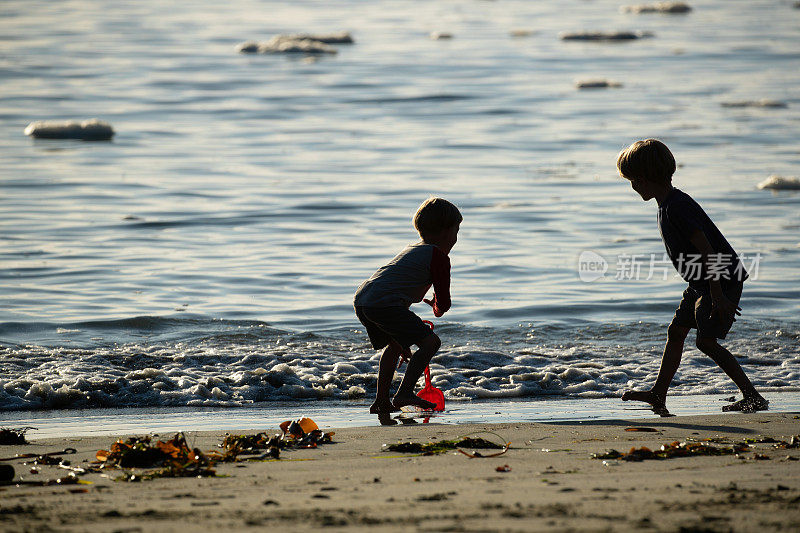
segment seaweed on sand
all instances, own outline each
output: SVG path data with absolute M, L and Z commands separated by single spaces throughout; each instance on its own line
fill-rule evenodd
M 276 434 L 270 437 L 265 433 L 235 435 L 227 434 L 219 447 L 225 450 L 221 452 L 212 452 L 212 456 L 216 459 L 225 462 L 237 461 L 239 455 L 261 455 L 256 459 L 280 459 L 280 450 L 287 449 L 316 448 L 320 444 L 332 443 L 335 432 L 323 432 L 310 418 L 302 418 L 295 421 L 286 421 L 280 424 L 281 434 Z
M 662 445 L 660 449 L 652 450 L 644 446 L 640 448 L 632 447 L 627 454 L 613 449 L 603 453 L 591 454 L 594 459 L 617 459 L 627 461 L 660 460 L 682 457 L 734 455 L 749 449 L 748 444 L 739 444 L 731 446 L 716 446 L 703 442 L 681 442 L 675 441 L 671 443 Z
M 748 438 L 743 441 L 748 444 L 761 443 L 768 443 L 773 444 L 774 447 L 778 449 L 789 449 L 800 448 L 800 435 L 790 436 L 789 441 L 775 439 L 771 437 Z
M 123 469 L 132 468 L 149 469 L 157 467 L 156 471 L 145 473 L 140 476 L 126 472 L 122 479 L 129 481 L 135 481 L 160 477 L 206 477 L 215 476 L 217 472 L 213 468 L 215 461 L 198 449 L 189 447 L 183 434 L 177 434 L 170 440 L 165 442 L 160 440 L 153 444 L 149 436 L 141 437 L 131 437 L 127 441 L 119 440 L 113 444 L 109 450 L 99 450 L 96 455 L 97 460 L 102 463 L 104 467 L 115 467 Z
M 250 435 L 245 434 L 239 435 L 235 435 L 227 434 L 219 446 L 225 451 L 219 452 L 211 452 L 213 457 L 218 460 L 224 462 L 233 462 L 238 461 L 240 455 L 255 455 L 260 454 L 262 458 L 267 458 L 278 459 L 280 456 L 280 449 L 285 446 L 279 434 L 269 438 L 264 432 Z M 266 454 L 262 452 L 266 450 Z
M 403 453 L 415 453 L 425 455 L 432 455 L 444 453 L 450 450 L 456 450 L 472 458 L 495 456 L 504 453 L 510 448 L 510 443 L 505 442 L 501 445 L 482 438 L 465 436 L 455 440 L 442 440 L 435 442 L 422 443 L 416 442 L 401 442 L 396 444 L 384 445 L 382 450 Z M 492 454 L 488 456 L 484 456 L 477 452 L 469 453 L 461 451 L 461 448 L 472 449 L 499 449 L 504 450 L 498 454 Z
M 17 428 L 0 427 L 0 445 L 20 445 L 29 444 L 25 437 L 25 434 L 28 430 L 36 428 L 29 427 Z
M 270 437 L 265 433 L 234 435 L 227 434 L 219 446 L 223 451 L 210 451 L 206 453 L 197 448 L 190 447 L 183 434 L 176 434 L 174 438 L 166 442 L 160 441 L 153 443 L 150 436 L 132 437 L 126 440 L 118 440 L 107 450 L 98 450 L 96 457 L 102 468 L 139 469 L 149 470 L 139 474 L 128 471 L 119 479 L 127 481 L 137 481 L 162 477 L 208 477 L 217 476 L 214 467 L 219 462 L 235 462 L 248 459 L 241 459 L 240 455 L 257 455 L 265 451 L 258 459 L 279 459 L 281 449 L 294 448 L 315 448 L 320 444 L 332 442 L 333 432 L 322 432 L 311 419 L 303 418 L 297 421 L 290 421 L 280 424 L 284 434 L 276 434 Z

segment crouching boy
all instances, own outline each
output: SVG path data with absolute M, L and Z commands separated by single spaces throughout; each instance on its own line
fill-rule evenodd
M 462 216 L 456 206 L 442 198 L 429 198 L 418 209 L 413 218 L 414 225 L 422 240 L 409 245 L 387 264 L 379 269 L 358 287 L 354 300 L 356 315 L 365 327 L 372 345 L 376 350 L 383 349 L 379 364 L 376 399 L 370 408 L 371 413 L 384 414 L 409 405 L 431 410 L 435 405 L 416 396 L 413 391 L 422 373 L 441 344 L 439 337 L 409 308 L 411 304 L 423 301 L 431 306 L 436 317 L 442 316 L 450 307 L 450 263 L 448 254 L 456 242 Z M 390 388 L 401 354 L 410 358 L 402 382 L 391 400 Z M 431 300 L 423 298 L 432 284 L 435 292 Z M 414 344 L 418 350 L 411 356 L 409 349 Z

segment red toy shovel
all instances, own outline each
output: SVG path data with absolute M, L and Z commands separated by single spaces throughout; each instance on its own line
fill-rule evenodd
M 425 387 L 416 395 L 420 398 L 435 404 L 433 411 L 438 411 L 436 412 L 444 411 L 445 405 L 445 401 L 443 393 L 441 390 L 433 386 L 430 379 L 430 374 L 429 367 L 426 366 L 424 371 L 425 381 Z
M 424 369 L 425 383 L 425 387 L 416 395 L 420 398 L 435 404 L 433 411 L 439 412 L 444 411 L 445 404 L 443 392 L 439 389 L 433 386 L 430 379 L 429 365 Z M 406 360 L 405 355 L 401 355 L 398 366 L 398 370 Z M 422 321 L 429 326 L 433 330 L 433 323 L 427 320 Z
M 416 395 L 420 398 L 435 404 L 433 411 L 439 412 L 444 411 L 445 403 L 443 392 L 439 389 L 433 386 L 430 379 L 430 375 L 429 366 L 426 366 L 424 371 L 425 381 L 425 387 Z M 431 321 L 424 320 L 423 322 L 430 326 L 431 330 L 433 330 L 433 325 Z

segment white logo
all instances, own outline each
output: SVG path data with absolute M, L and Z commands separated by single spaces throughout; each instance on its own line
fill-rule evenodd
M 608 269 L 608 263 L 602 256 L 592 251 L 584 251 L 579 255 L 578 262 L 578 270 L 579 278 L 584 282 L 592 282 L 602 278 Z

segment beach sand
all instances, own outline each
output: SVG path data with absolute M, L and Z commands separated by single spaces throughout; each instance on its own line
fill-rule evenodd
M 283 451 L 279 461 L 218 464 L 216 478 L 161 478 L 136 483 L 112 481 L 118 470 L 82 475 L 90 484 L 59 486 L 6 485 L 0 488 L 0 531 L 234 531 L 280 527 L 292 532 L 316 529 L 417 531 L 798 531 L 800 523 L 800 448 L 778 449 L 771 443 L 759 442 L 738 456 L 707 456 L 635 462 L 593 459 L 592 453 L 646 446 L 654 450 L 669 442 L 714 438 L 716 447 L 766 437 L 787 441 L 800 433 L 800 416 L 796 413 L 732 414 L 702 416 L 573 422 L 446 425 L 420 423 L 335 430 L 334 443 L 311 449 Z M 383 444 L 451 439 L 481 431 L 493 431 L 511 443 L 511 449 L 501 457 L 472 459 L 453 451 L 432 457 L 381 451 Z M 97 449 L 108 449 L 115 439 L 107 436 L 34 440 L 23 446 L 0 446 L 2 457 L 74 448 L 78 453 L 67 456 L 75 467 L 93 459 Z M 40 473 L 31 475 L 22 460 L 7 461 L 28 481 L 62 477 L 67 472 L 55 466 L 39 466 Z M 189 444 L 210 451 L 222 440 L 224 432 L 185 433 Z M 630 427 L 654 428 L 655 432 L 625 431 Z M 507 464 L 511 471 L 496 471 Z M 476 435 L 497 440 L 493 435 Z

